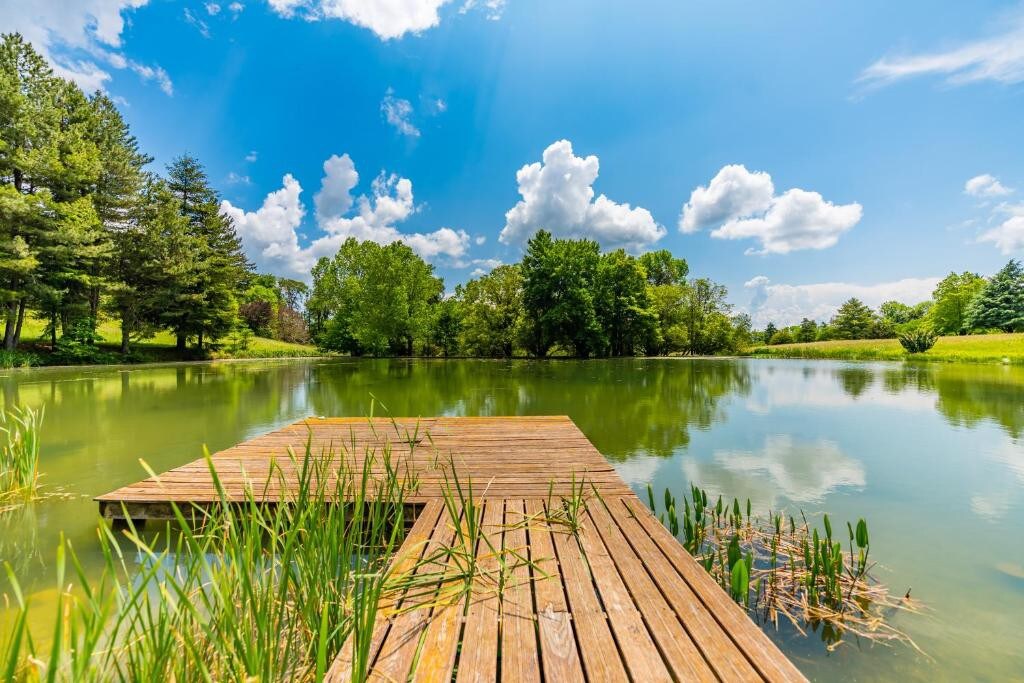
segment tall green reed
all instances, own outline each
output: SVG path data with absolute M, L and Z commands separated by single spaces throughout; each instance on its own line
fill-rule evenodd
M 51 632 L 34 634 L 28 623 L 33 598 L 22 593 L 12 567 L 7 566 L 8 598 L 15 607 L 10 629 L 0 639 L 0 679 L 62 681 L 153 680 L 319 680 L 347 637 L 354 638 L 353 680 L 362 680 L 369 666 L 368 650 L 379 598 L 388 583 L 388 560 L 404 536 L 406 483 L 392 462 L 389 445 L 366 454 L 358 470 L 329 449 L 316 454 L 308 442 L 304 454 L 272 463 L 272 473 L 265 484 L 249 487 L 242 500 L 233 500 L 223 488 L 208 454 L 207 459 L 218 494 L 215 505 L 174 507 L 174 518 L 155 533 L 128 523 L 121 535 L 102 523 L 96 531 L 105 566 L 98 579 L 86 573 L 71 542 L 61 539 L 55 566 L 59 593 Z M 280 500 L 274 492 L 282 482 L 290 482 L 291 495 Z
M 29 407 L 15 407 L 10 409 L 0 412 L 0 512 L 36 497 L 38 492 L 39 473 L 40 431 L 44 413 L 43 409 L 35 410 Z

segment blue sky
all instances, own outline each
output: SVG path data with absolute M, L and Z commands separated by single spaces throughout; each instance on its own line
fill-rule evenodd
M 184 151 L 197 155 L 222 193 L 251 256 L 262 269 L 297 276 L 348 235 L 409 242 L 443 274 L 449 289 L 477 272 L 521 258 L 521 241 L 539 226 L 636 251 L 665 247 L 689 260 L 692 273 L 725 283 L 736 306 L 752 313 L 757 324 L 794 322 L 804 315 L 824 319 L 851 293 L 875 305 L 888 298 L 925 299 L 937 278 L 954 269 L 990 273 L 1024 250 L 1024 4 L 1001 2 L 863 2 L 855 3 L 621 2 L 509 0 L 221 0 L 215 3 L 154 0 L 42 0 L 26 5 L 0 0 L 0 29 L 22 31 L 70 77 L 114 96 L 157 169 Z

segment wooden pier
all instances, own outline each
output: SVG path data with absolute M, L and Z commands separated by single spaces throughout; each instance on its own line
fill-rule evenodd
M 567 416 L 537 417 L 437 418 L 413 419 L 309 418 L 212 455 L 213 464 L 228 496 L 243 501 L 247 486 L 263 490 L 268 502 L 287 496 L 288 480 L 266 489 L 272 459 L 280 468 L 289 447 L 301 453 L 310 438 L 315 452 L 345 446 L 346 465 L 361 468 L 361 454 L 387 441 L 394 464 L 416 478 L 416 488 L 407 498 L 417 512 L 409 533 L 393 560 L 397 570 L 439 573 L 421 560 L 435 548 L 451 542 L 456 532 L 444 502 L 445 471 L 438 456 L 453 467 L 461 481 L 473 481 L 473 498 L 481 507 L 483 537 L 475 551 L 486 578 L 500 548 L 530 561 L 516 566 L 500 591 L 482 579 L 461 602 L 433 604 L 403 611 L 403 595 L 389 596 L 373 633 L 370 656 L 372 680 L 389 681 L 805 681 L 798 670 L 665 529 Z M 97 498 L 107 517 L 165 518 L 171 503 L 214 503 L 219 497 L 205 460 L 199 460 Z M 582 484 L 586 489 L 573 534 L 558 521 L 562 498 L 578 498 Z M 331 666 L 327 680 L 349 680 L 351 643 L 347 643 Z M 414 439 L 396 439 L 396 429 Z

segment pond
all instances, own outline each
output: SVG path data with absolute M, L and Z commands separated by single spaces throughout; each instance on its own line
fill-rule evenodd
M 45 406 L 42 467 L 48 488 L 61 488 L 70 496 L 47 499 L 0 522 L 0 560 L 13 563 L 42 611 L 55 595 L 52 559 L 62 531 L 91 566 L 99 567 L 95 506 L 90 497 L 146 476 L 139 459 L 158 472 L 199 457 L 204 444 L 214 451 L 308 415 L 365 415 L 373 397 L 395 416 L 568 414 L 644 500 L 646 483 L 683 493 L 692 481 L 712 493 L 751 499 L 755 508 L 828 513 L 837 520 L 868 518 L 879 578 L 901 593 L 909 588 L 930 610 L 923 615 L 901 617 L 899 622 L 926 654 L 908 648 L 845 644 L 830 654 L 813 634 L 807 639 L 768 630 L 807 675 L 816 680 L 1008 680 L 1024 673 L 1024 453 L 1024 368 L 993 365 L 850 364 L 819 361 L 749 360 L 633 359 L 590 361 L 500 361 L 312 360 L 7 372 L 0 380 L 5 405 Z

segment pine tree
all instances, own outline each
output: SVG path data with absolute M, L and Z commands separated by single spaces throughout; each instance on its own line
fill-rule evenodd
M 874 312 L 857 298 L 851 298 L 841 306 L 832 321 L 831 327 L 837 339 L 861 339 L 866 338 L 870 335 L 875 318 Z
M 187 283 L 184 288 L 175 288 L 177 295 L 168 297 L 162 319 L 176 334 L 178 351 L 184 351 L 187 338 L 196 336 L 198 350 L 202 351 L 204 339 L 216 339 L 233 330 L 237 320 L 237 296 L 246 288 L 250 265 L 244 255 L 241 242 L 229 218 L 220 213 L 217 194 L 212 188 L 200 163 L 193 157 L 186 155 L 175 160 L 168 168 L 167 188 L 177 200 L 180 214 L 187 219 L 189 235 L 196 239 L 197 257 L 182 283 Z
M 969 329 L 979 330 L 996 328 L 1006 332 L 1024 331 L 1024 270 L 1019 261 L 1011 259 L 1005 266 L 988 281 L 967 308 L 966 324 Z

